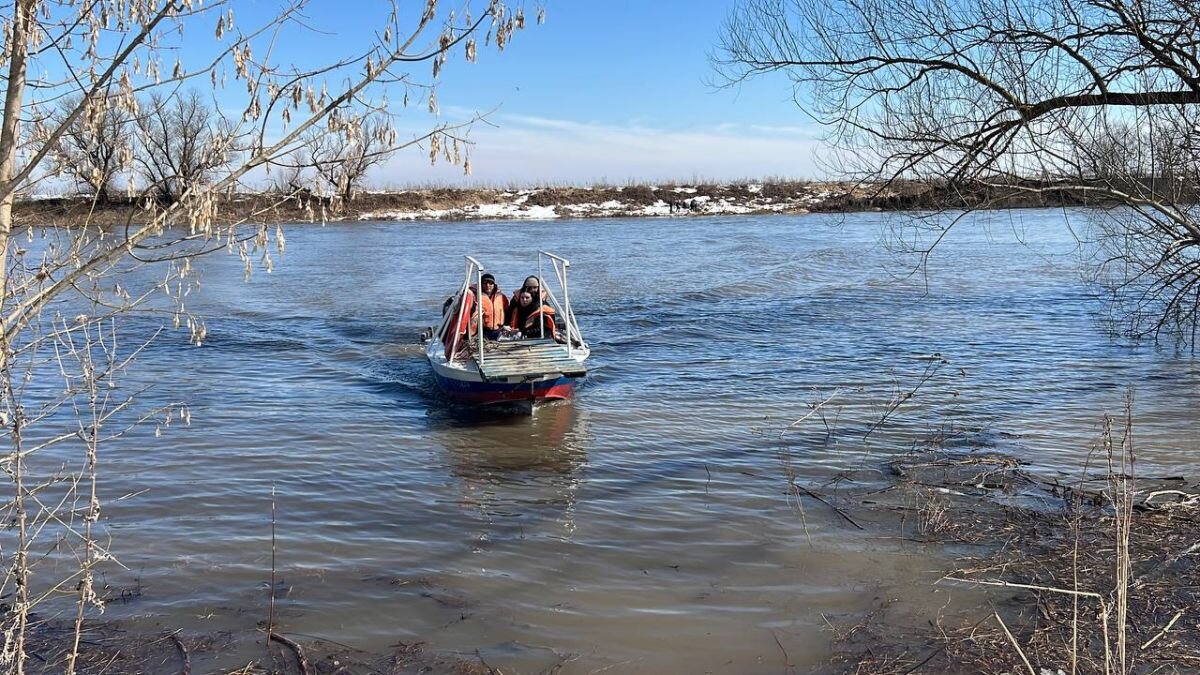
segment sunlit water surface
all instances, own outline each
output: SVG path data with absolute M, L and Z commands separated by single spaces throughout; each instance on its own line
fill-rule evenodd
M 1136 385 L 1142 468 L 1190 473 L 1198 443 L 1192 418 L 1200 400 L 1200 368 L 1188 352 L 1112 339 L 1098 322 L 1100 305 L 1080 279 L 1080 256 L 1069 226 L 1081 227 L 1083 213 L 1032 211 L 976 216 L 939 246 L 926 275 L 913 276 L 884 242 L 896 217 L 879 215 L 480 223 L 362 223 L 290 226 L 287 252 L 270 276 L 259 270 L 247 284 L 237 257 L 218 255 L 200 264 L 204 287 L 189 307 L 207 317 L 208 342 L 188 348 L 183 332 L 167 332 L 140 356 L 122 386 L 156 385 L 143 399 L 190 403 L 192 425 L 139 429 L 102 450 L 101 487 L 112 548 L 128 571 L 110 567 L 104 581 L 141 594 L 110 604 L 107 616 L 197 633 L 253 631 L 267 616 L 272 499 L 276 512 L 277 625 L 284 634 L 320 636 L 375 653 L 414 641 L 510 672 L 535 672 L 567 659 L 564 671 L 778 673 L 789 662 L 803 669 L 826 658 L 832 623 L 896 597 L 931 608 L 945 601 L 931 584 L 946 562 L 887 528 L 857 531 L 815 503 L 801 513 L 789 499 L 779 431 L 823 400 L 824 420 L 811 416 L 784 437 L 798 481 L 819 488 L 844 469 L 871 466 L 934 430 L 953 430 L 1022 458 L 1046 473 L 1076 474 L 1105 413 L 1119 413 L 1126 386 Z M 573 403 L 540 408 L 532 415 L 475 415 L 449 409 L 437 391 L 417 339 L 461 277 L 463 253 L 479 256 L 509 291 L 533 270 L 539 246 L 571 258 L 571 297 L 592 350 L 591 375 Z M 896 393 L 915 387 L 936 353 L 948 360 L 884 426 L 863 439 Z M 259 655 L 242 651 L 223 662 L 231 668 Z

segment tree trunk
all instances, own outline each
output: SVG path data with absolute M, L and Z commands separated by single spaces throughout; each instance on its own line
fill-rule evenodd
M 34 0 L 17 0 L 10 39 L 12 45 L 2 123 L 0 123 L 0 229 L 0 317 L 4 314 L 8 288 L 8 261 L 12 222 L 12 209 L 17 186 L 12 184 L 15 170 L 19 120 L 26 77 L 27 42 L 33 17 Z M 4 378 L 9 407 L 15 413 L 11 422 L 15 453 L 12 469 L 16 492 L 14 499 L 18 540 L 11 573 L 14 577 L 16 597 L 13 602 L 12 625 L 8 627 L 10 644 L 5 644 L 2 649 L 14 659 L 12 673 L 24 674 L 25 651 L 25 636 L 28 614 L 28 600 L 27 523 L 24 505 L 23 460 L 21 453 L 21 411 L 12 399 L 12 373 L 8 372 L 10 344 L 0 336 L 0 377 Z
M 17 187 L 11 183 L 15 171 L 19 121 L 26 78 L 27 42 L 34 9 L 34 0 L 17 0 L 11 36 L 12 53 L 10 60 L 2 124 L 0 128 L 0 207 L 0 316 L 4 312 L 7 293 L 7 265 L 9 244 L 12 228 L 12 209 Z M 7 344 L 0 352 L 0 369 L 7 366 Z

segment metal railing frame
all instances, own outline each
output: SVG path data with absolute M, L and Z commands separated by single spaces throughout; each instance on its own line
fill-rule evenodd
M 574 356 L 574 338 L 579 336 L 582 341 L 570 303 L 568 279 L 569 260 L 550 252 L 538 250 L 538 268 L 539 288 L 546 291 L 553 305 L 558 305 L 557 310 L 562 313 L 566 330 L 566 343 L 569 358 Z M 563 300 L 560 305 L 552 291 L 545 286 L 545 280 L 543 274 L 543 259 L 549 259 L 551 267 L 554 271 L 558 282 L 563 292 Z M 543 338 L 544 336 L 544 322 L 539 322 Z
M 457 355 L 460 336 L 459 328 L 466 313 L 465 298 L 469 289 L 473 271 L 475 278 L 475 301 L 477 317 L 476 331 L 478 348 L 476 356 L 478 364 L 482 365 L 484 358 L 483 339 L 482 290 L 481 279 L 484 269 L 481 263 L 471 256 L 464 256 L 466 265 L 463 284 L 459 292 L 459 306 L 454 319 L 454 329 L 449 361 L 453 361 Z
M 544 291 L 550 303 L 564 318 L 567 352 L 569 357 L 574 357 L 576 339 L 583 345 L 581 333 L 570 303 L 568 276 L 570 261 L 550 252 L 538 250 L 538 266 L 539 294 Z M 464 280 L 458 293 L 458 307 L 456 312 L 446 314 L 437 335 L 445 335 L 452 321 L 453 329 L 448 360 L 452 362 L 456 359 L 462 334 L 458 329 L 466 315 L 465 297 L 471 290 L 471 281 L 475 281 L 476 329 L 473 336 L 478 347 L 475 351 L 476 362 L 482 365 L 485 359 L 483 314 L 482 309 L 482 276 L 486 269 L 479 261 L 471 256 L 463 256 L 465 260 Z M 561 303 L 551 288 L 545 285 L 544 268 L 547 259 L 564 294 Z M 545 319 L 539 322 L 539 337 L 545 339 Z M 539 307 L 542 299 L 538 297 Z

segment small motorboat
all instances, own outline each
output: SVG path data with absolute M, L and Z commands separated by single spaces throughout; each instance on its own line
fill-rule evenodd
M 427 341 L 426 354 L 439 387 L 454 401 L 469 404 L 530 403 L 569 398 L 587 373 L 585 363 L 591 351 L 582 337 L 570 303 L 568 280 L 569 261 L 552 253 L 538 251 L 538 275 L 546 302 L 554 311 L 557 335 L 546 335 L 544 326 L 540 325 L 538 334 L 487 339 L 483 326 L 482 304 L 475 301 L 475 289 L 481 288 L 485 267 L 473 257 L 465 256 L 466 268 L 462 285 L 445 306 L 441 323 L 436 329 L 430 328 L 422 337 Z M 554 272 L 549 278 L 542 272 L 547 266 Z

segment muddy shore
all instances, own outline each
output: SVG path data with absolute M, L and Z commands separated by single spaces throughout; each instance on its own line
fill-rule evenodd
M 938 208 L 1001 208 L 1078 205 L 1070 194 L 1053 192 L 1035 195 L 1021 193 L 1001 194 L 994 190 L 951 190 L 921 182 L 883 186 L 838 182 L 804 182 L 787 182 L 569 187 L 534 187 L 517 189 L 436 188 L 360 193 L 350 201 L 311 194 L 232 193 L 218 199 L 219 219 L 255 223 L 358 221 L 427 221 L 487 219 L 535 219 L 621 217 L 654 217 L 824 212 L 891 211 Z M 63 197 L 18 200 L 13 213 L 18 225 L 46 225 L 67 226 L 85 221 L 108 227 L 144 220 L 148 205 L 144 200 L 118 198 L 100 203 L 87 196 Z
M 853 517 L 855 513 L 889 511 L 898 519 L 901 539 L 954 554 L 957 560 L 934 585 L 948 598 L 942 611 L 911 624 L 904 608 L 883 597 L 865 617 L 831 625 L 834 656 L 826 673 L 1025 673 L 1056 675 L 1070 673 L 1200 673 L 1200 586 L 1200 487 L 1195 476 L 1137 476 L 1118 432 L 1107 431 L 1076 476 L 1051 478 L 1029 472 L 1017 458 L 981 449 L 944 451 L 938 442 L 879 467 L 891 478 L 886 490 L 854 490 L 852 476 L 838 494 L 811 508 L 835 508 Z M 984 600 L 967 607 L 954 594 L 983 593 Z

